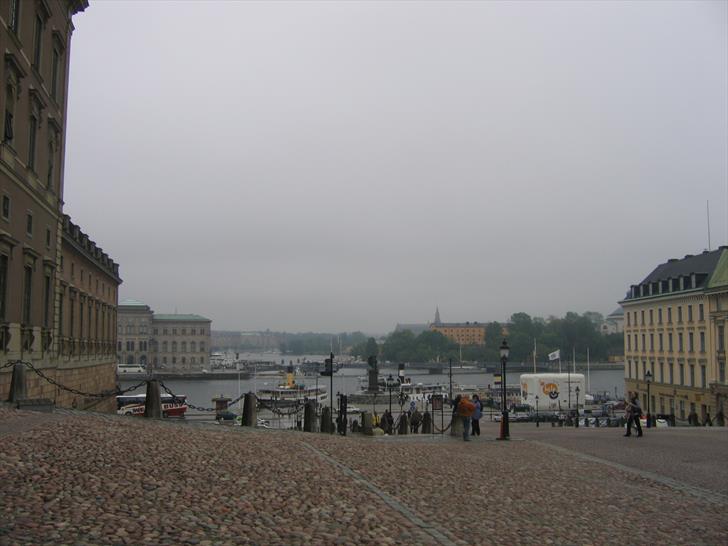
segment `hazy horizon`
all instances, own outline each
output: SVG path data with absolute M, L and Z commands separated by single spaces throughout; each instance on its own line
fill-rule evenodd
M 710 201 L 712 249 L 728 241 L 728 2 L 391 2 L 144 2 L 96 2 L 74 18 L 68 106 L 64 209 L 121 267 L 120 297 L 142 300 L 158 312 L 196 313 L 210 317 L 214 329 L 385 333 L 399 323 L 430 322 L 438 305 L 444 322 L 502 321 L 518 310 L 542 317 L 573 311 L 613 312 L 629 287 L 669 258 L 698 253 L 707 247 L 706 201 Z

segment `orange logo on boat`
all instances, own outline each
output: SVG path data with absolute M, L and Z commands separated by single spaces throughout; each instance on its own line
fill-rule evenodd
M 557 399 L 559 396 L 558 385 L 554 383 L 548 383 L 543 386 L 543 393 L 547 395 L 552 399 Z

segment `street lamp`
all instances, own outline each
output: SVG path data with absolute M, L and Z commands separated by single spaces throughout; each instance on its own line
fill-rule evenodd
M 576 397 L 576 412 L 575 427 L 578 428 L 579 426 L 579 399 L 580 387 L 577 385 L 575 389 Z
M 505 338 L 500 346 L 501 368 L 502 394 L 502 411 L 499 440 L 509 440 L 509 430 L 508 413 L 506 401 L 506 364 L 509 354 L 509 347 Z
M 539 424 L 539 410 L 538 406 L 539 400 L 539 396 L 537 395 L 535 396 L 536 406 L 536 423 L 537 429 L 540 425 Z
M 397 383 L 391 374 L 390 373 L 387 379 L 387 387 L 389 391 L 389 410 L 390 416 L 392 413 L 392 391 L 395 386 Z
M 647 403 L 646 426 L 647 428 L 651 428 L 651 418 L 650 395 L 650 387 L 653 376 L 651 371 L 649 369 L 645 374 L 645 380 L 647 384 Z

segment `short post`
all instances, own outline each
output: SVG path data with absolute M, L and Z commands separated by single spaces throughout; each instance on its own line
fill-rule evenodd
M 423 416 L 422 423 L 422 434 L 430 434 L 432 431 L 432 417 L 430 412 L 425 412 Z
M 314 432 L 315 423 L 315 409 L 313 401 L 309 400 L 304 404 L 304 423 L 303 428 L 304 432 Z
M 154 418 L 158 419 L 161 418 L 161 399 L 159 382 L 153 379 L 147 381 L 147 387 L 145 401 L 145 405 L 144 418 Z
M 26 367 L 23 363 L 16 362 L 13 367 L 11 382 L 9 396 L 8 400 L 11 402 L 18 402 L 27 398 L 26 383 Z
M 373 431 L 372 414 L 366 411 L 361 413 L 362 427 L 362 432 L 366 435 L 373 435 Z
M 251 392 L 245 394 L 244 401 L 243 411 L 242 426 L 246 426 L 255 427 L 257 424 L 257 402 L 256 395 Z
M 321 420 L 320 431 L 324 433 L 333 433 L 333 425 L 331 419 L 331 407 L 323 407 L 321 414 Z
M 398 434 L 405 435 L 409 433 L 409 419 L 407 413 L 402 412 L 400 414 Z

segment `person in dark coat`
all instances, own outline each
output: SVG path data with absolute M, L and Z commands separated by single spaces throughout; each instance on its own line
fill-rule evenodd
M 627 432 L 623 435 L 627 437 L 631 436 L 631 428 L 633 423 L 637 431 L 637 437 L 642 437 L 643 435 L 640 419 L 642 412 L 641 407 L 637 393 L 633 392 L 631 395 L 630 400 L 626 409 L 627 417 L 627 424 L 626 422 Z

